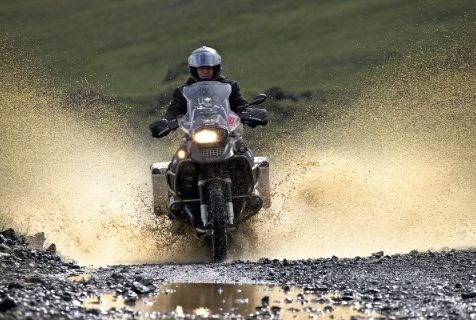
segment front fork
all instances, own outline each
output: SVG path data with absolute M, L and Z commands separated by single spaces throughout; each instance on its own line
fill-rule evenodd
M 210 220 L 208 206 L 206 203 L 205 190 L 205 185 L 212 180 L 219 180 L 224 183 L 225 187 L 223 191 L 224 191 L 225 202 L 226 208 L 226 212 L 228 220 L 228 224 L 232 225 L 234 222 L 234 214 L 232 197 L 231 182 L 231 178 L 220 179 L 222 178 L 215 178 L 211 179 L 200 179 L 198 182 L 200 206 L 201 219 L 204 227 L 210 224 Z

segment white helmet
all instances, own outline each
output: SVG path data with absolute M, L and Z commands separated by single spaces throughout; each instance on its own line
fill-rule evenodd
M 221 72 L 221 57 L 214 48 L 203 46 L 192 51 L 192 52 L 188 59 L 189 71 L 191 77 L 196 81 L 200 81 L 200 78 L 198 77 L 197 68 L 205 66 L 213 67 L 213 76 L 211 80 L 216 80 L 219 76 Z

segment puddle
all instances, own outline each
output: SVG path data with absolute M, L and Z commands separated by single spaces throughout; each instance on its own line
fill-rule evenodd
M 349 319 L 354 316 L 363 318 L 378 317 L 376 313 L 363 313 L 358 311 L 360 306 L 351 302 L 343 301 L 337 296 L 329 294 L 304 293 L 302 288 L 293 288 L 285 293 L 282 288 L 277 286 L 220 284 L 212 283 L 172 283 L 174 284 L 161 285 L 158 294 L 154 296 L 140 297 L 136 300 L 128 300 L 121 296 L 113 294 L 105 294 L 99 297 L 93 297 L 83 302 L 86 308 L 100 309 L 106 311 L 113 308 L 118 309 L 126 307 L 141 313 L 145 319 L 155 319 L 166 313 L 178 317 L 205 317 L 215 318 L 219 316 L 224 316 L 228 317 L 239 316 L 262 318 L 291 319 Z

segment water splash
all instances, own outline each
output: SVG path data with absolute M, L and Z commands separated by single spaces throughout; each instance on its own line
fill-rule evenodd
M 1 152 L 2 165 L 0 171 L 2 182 L 0 189 L 0 204 L 14 214 L 10 219 L 12 226 L 29 233 L 44 231 L 48 242 L 55 242 L 61 254 L 85 264 L 136 263 L 174 259 L 184 259 L 168 229 L 170 222 L 165 219 L 156 220 L 152 213 L 150 179 L 148 166 L 161 152 L 152 154 L 146 143 L 129 130 L 127 118 L 111 111 L 111 106 L 100 102 L 80 101 L 74 106 L 68 105 L 65 93 L 51 86 L 43 71 L 38 69 L 23 69 L 21 63 L 11 57 L 6 57 L 0 81 L 0 107 L 2 114 L 0 121 Z
M 273 206 L 254 218 L 235 235 L 229 258 L 252 259 L 261 257 L 278 258 L 298 258 L 365 255 L 382 250 L 389 253 L 452 247 L 474 246 L 476 242 L 476 164 L 476 119 L 474 85 L 474 57 L 452 60 L 446 56 L 431 62 L 409 60 L 400 72 L 381 76 L 373 87 L 358 100 L 323 120 L 308 123 L 308 127 L 290 141 L 281 142 L 280 146 L 287 146 L 284 153 L 269 151 L 272 162 Z M 170 152 L 159 143 L 154 146 L 129 131 L 126 118 L 113 113 L 108 103 L 96 100 L 79 101 L 79 108 L 71 108 L 65 94 L 51 86 L 41 70 L 22 68 L 10 58 L 8 63 L 3 63 L 0 85 L 0 106 L 1 168 L 0 204 L 14 214 L 13 223 L 31 233 L 44 231 L 49 242 L 54 242 L 62 254 L 85 264 L 135 263 L 204 260 L 209 259 L 209 250 L 203 242 L 196 242 L 191 232 L 178 236 L 171 236 L 170 223 L 166 218 L 156 219 L 152 213 L 148 163 L 169 158 Z M 446 61 L 439 65 L 434 61 Z
M 476 246 L 476 156 L 475 61 L 474 56 L 454 60 L 443 56 L 434 56 L 433 60 L 409 59 L 399 71 L 390 75 L 380 75 L 372 88 L 351 105 L 330 117 L 324 122 L 309 123 L 309 128 L 291 142 L 285 153 L 275 157 L 274 178 L 275 183 L 273 209 L 257 219 L 255 228 L 258 232 L 258 248 L 251 256 L 255 257 L 296 258 L 367 255 L 382 250 L 389 253 L 406 252 L 415 249 L 422 250 Z M 286 155 L 294 155 L 292 160 Z

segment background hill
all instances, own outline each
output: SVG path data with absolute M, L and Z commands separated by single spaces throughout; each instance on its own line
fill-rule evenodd
M 29 63 L 39 65 L 53 80 L 56 86 L 68 89 L 89 86 L 102 93 L 142 105 L 147 104 L 161 92 L 167 92 L 186 76 L 171 82 L 162 82 L 166 73 L 172 66 L 184 70 L 183 65 L 192 49 L 205 44 L 219 50 L 223 59 L 224 74 L 239 81 L 245 93 L 249 95 L 276 86 L 295 93 L 310 91 L 316 96 L 322 96 L 359 91 L 367 84 L 371 75 L 399 64 L 404 57 L 417 53 L 431 56 L 437 51 L 474 50 L 474 2 L 465 0 L 455 1 L 374 0 L 360 1 L 314 1 L 310 0 L 256 1 L 211 0 L 206 2 L 187 0 L 94 1 L 54 0 L 39 1 L 29 0 L 18 1 L 6 0 L 0 4 L 0 40 L 7 41 L 20 54 L 29 56 Z

